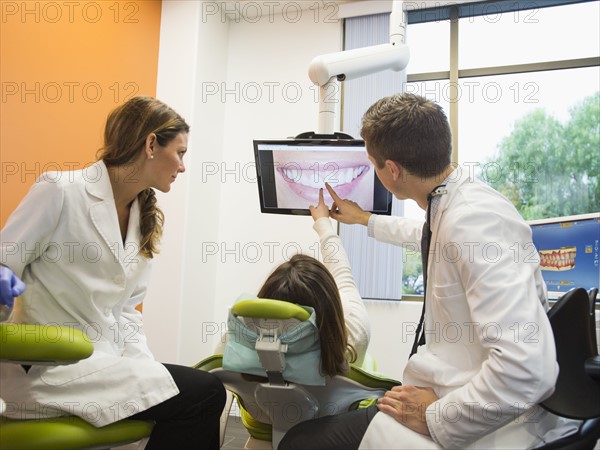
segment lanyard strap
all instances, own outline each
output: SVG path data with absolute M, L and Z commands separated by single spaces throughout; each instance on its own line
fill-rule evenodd
M 421 316 L 417 328 L 414 341 L 409 358 L 416 353 L 419 346 L 425 344 L 425 331 L 423 326 L 425 313 L 425 306 L 427 290 L 427 273 L 428 265 L 429 249 L 431 242 L 431 230 L 430 226 L 432 203 L 434 197 L 446 194 L 448 190 L 442 189 L 446 184 L 442 184 L 435 187 L 427 197 L 428 205 L 427 207 L 426 220 L 423 226 L 421 241 L 421 249 L 424 293 L 423 296 L 423 306 Z

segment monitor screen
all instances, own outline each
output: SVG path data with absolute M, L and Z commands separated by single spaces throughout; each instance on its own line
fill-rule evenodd
M 532 230 L 533 242 L 539 253 L 541 270 L 551 299 L 556 299 L 572 288 L 582 287 L 587 290 L 600 286 L 600 212 L 581 215 L 529 221 Z
M 294 139 L 292 140 L 254 140 L 254 150 L 261 211 L 267 213 L 302 215 L 309 215 L 309 205 L 317 205 L 319 189 L 325 187 L 325 183 L 330 184 L 341 198 L 353 200 L 364 210 L 385 215 L 391 214 L 392 196 L 384 187 L 375 174 L 374 168 L 368 158 L 363 140 L 349 139 L 334 140 L 318 139 Z M 328 192 L 324 190 L 325 203 L 330 207 L 333 201 Z

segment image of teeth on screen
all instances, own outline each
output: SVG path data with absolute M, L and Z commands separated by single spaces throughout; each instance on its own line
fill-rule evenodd
M 259 192 L 263 212 L 307 214 L 309 205 L 317 205 L 320 187 L 324 189 L 324 201 L 330 207 L 334 201 L 325 188 L 325 183 L 329 184 L 341 198 L 353 200 L 366 211 L 379 211 L 386 212 L 389 194 L 381 185 L 375 174 L 374 168 L 359 140 L 352 145 L 341 145 L 321 144 L 317 146 L 311 145 L 283 144 L 261 144 L 257 146 L 257 167 L 259 175 Z
M 318 201 L 318 193 L 320 188 L 325 188 L 325 183 L 329 184 L 341 198 L 349 198 L 356 202 L 364 209 L 372 210 L 373 202 L 372 192 L 374 172 L 365 153 L 359 150 L 339 151 L 308 151 L 273 151 L 273 160 L 275 167 L 275 183 L 277 194 L 277 202 L 280 207 L 287 208 L 305 208 L 309 205 L 316 205 Z M 325 189 L 324 194 L 325 203 L 329 206 L 334 201 Z

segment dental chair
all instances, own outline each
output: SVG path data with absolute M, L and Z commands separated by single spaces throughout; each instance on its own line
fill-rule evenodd
M 397 381 L 381 377 L 352 365 L 348 373 L 331 377 L 321 375 L 319 370 L 320 360 L 320 346 L 314 311 L 310 308 L 278 300 L 260 299 L 247 299 L 234 304 L 229 313 L 227 341 L 224 354 L 210 357 L 197 364 L 196 368 L 209 371 L 219 377 L 227 389 L 233 393 L 239 404 L 242 422 L 250 434 L 246 448 L 276 448 L 286 432 L 296 424 L 306 420 L 336 414 L 370 405 L 394 386 L 402 384 Z
M 581 287 L 567 292 L 549 310 L 548 315 L 554 335 L 557 354 L 557 361 L 560 369 L 554 392 L 551 396 L 541 403 L 542 407 L 561 417 L 582 420 L 581 424 L 575 433 L 548 443 L 539 449 L 548 450 L 580 450 L 593 449 L 600 438 L 600 357 L 598 353 L 595 330 L 595 308 L 598 289 L 593 289 L 588 292 Z
M 98 429 L 78 417 L 70 416 L 42 419 L 26 419 L 20 420 L 10 419 L 1 415 L 11 406 L 0 402 L 0 450 L 65 450 L 109 448 L 135 442 L 149 436 L 154 426 L 152 422 L 136 420 L 123 420 Z M 0 323 L 0 362 L 28 365 L 47 365 L 70 364 L 89 357 L 94 351 L 93 345 L 83 332 L 69 327 L 5 323 Z

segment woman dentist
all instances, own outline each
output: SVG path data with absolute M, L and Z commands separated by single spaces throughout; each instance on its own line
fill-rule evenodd
M 15 296 L 22 294 L 15 303 L 10 321 L 17 323 L 56 324 L 81 329 L 95 342 L 93 356 L 75 364 L 55 367 L 0 364 L 0 396 L 7 404 L 7 415 L 18 419 L 47 417 L 74 414 L 99 427 L 128 417 L 156 421 L 146 449 L 219 448 L 219 418 L 225 402 L 225 391 L 219 380 L 211 374 L 191 368 L 156 362 L 146 343 L 140 312 L 135 309 L 143 300 L 149 279 L 151 262 L 160 241 L 164 216 L 157 206 L 154 188 L 167 193 L 179 174 L 185 171 L 183 158 L 187 150 L 189 126 L 178 114 L 165 104 L 151 97 L 136 97 L 115 109 L 107 119 L 103 145 L 97 162 L 83 170 L 43 173 L 10 217 L 1 234 L 0 302 L 10 306 Z

